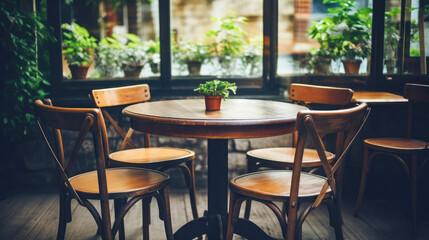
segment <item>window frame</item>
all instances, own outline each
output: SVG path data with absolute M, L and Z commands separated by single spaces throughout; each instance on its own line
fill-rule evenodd
M 227 77 L 218 79 L 235 81 L 239 89 L 238 95 L 277 95 L 292 82 L 297 82 L 350 87 L 354 89 L 379 90 L 400 90 L 405 82 L 424 83 L 425 78 L 427 82 L 427 75 L 401 75 L 389 76 L 383 74 L 384 15 L 386 0 L 373 1 L 373 19 L 370 70 L 368 75 L 336 75 L 332 76 L 312 75 L 304 75 L 278 76 L 276 72 L 277 68 L 278 42 L 278 0 L 263 0 L 263 54 L 262 77 L 258 78 L 250 77 Z M 152 96 L 188 96 L 197 95 L 192 91 L 199 84 L 211 79 L 215 76 L 172 76 L 171 63 L 170 13 L 171 9 L 170 0 L 158 0 L 164 4 L 159 4 L 160 37 L 161 47 L 161 69 L 160 76 L 151 77 L 132 80 L 128 79 L 78 80 L 63 81 L 62 64 L 61 41 L 56 42 L 50 50 L 51 70 L 51 93 L 56 97 L 71 100 L 87 98 L 87 94 L 93 89 L 97 88 L 114 87 L 144 83 L 150 84 Z M 54 34 L 57 39 L 61 40 L 61 1 L 55 0 L 48 0 L 48 22 L 54 30 Z

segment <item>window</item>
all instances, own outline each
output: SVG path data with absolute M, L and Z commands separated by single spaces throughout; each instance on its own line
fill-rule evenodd
M 48 0 L 49 22 L 58 30 L 61 24 L 74 21 L 87 29 L 90 35 L 97 39 L 97 50 L 91 56 L 92 62 L 86 80 L 70 80 L 66 62 L 61 57 L 61 42 L 52 48 L 51 56 L 53 87 L 60 95 L 74 98 L 77 94 L 71 90 L 79 90 L 85 99 L 88 91 L 96 87 L 119 86 L 140 83 L 149 83 L 153 93 L 190 95 L 194 94 L 193 89 L 200 83 L 217 78 L 236 82 L 239 89 L 238 94 L 265 94 L 277 93 L 292 81 L 352 87 L 384 86 L 385 80 L 425 82 L 424 62 L 428 55 L 428 0 L 355 0 L 356 7 L 346 8 L 341 1 L 307 0 L 200 0 L 100 0 L 94 1 L 74 0 L 70 6 L 55 0 Z M 144 51 L 138 58 L 143 66 L 138 75 L 125 75 L 126 61 L 118 58 L 125 53 L 125 45 L 132 42 L 137 49 L 130 52 L 135 54 Z M 353 72 L 344 67 L 343 61 L 353 57 L 360 61 L 360 66 Z M 108 37 L 118 41 L 112 42 L 120 46 L 120 52 L 108 52 L 110 46 L 99 46 Z M 394 44 L 390 43 L 389 26 L 394 26 L 399 35 Z M 187 66 L 192 62 L 190 52 L 203 60 L 200 67 Z M 346 12 L 353 16 L 355 25 L 349 27 Z M 409 66 L 420 66 L 419 74 L 412 71 Z M 408 60 L 418 60 L 417 64 L 409 65 Z M 386 18 L 389 13 L 395 14 L 391 19 Z M 57 38 L 61 40 L 61 32 L 57 31 Z
M 429 46 L 429 1 L 419 0 L 421 1 L 411 1 L 389 0 L 386 4 L 385 14 L 384 35 L 384 52 L 383 56 L 384 62 L 384 67 L 383 72 L 389 75 L 402 74 L 406 75 L 415 74 L 427 74 L 427 58 L 429 55 L 429 50 L 427 46 Z
M 277 73 L 280 75 L 302 75 L 315 74 L 319 75 L 348 74 L 368 74 L 368 60 L 371 50 L 371 21 L 372 13 L 371 4 L 364 0 L 356 0 L 355 6 L 351 6 L 346 3 L 338 3 L 338 1 L 329 1 L 325 3 L 323 0 L 294 0 L 293 5 L 287 1 L 279 1 L 279 27 L 278 34 L 279 38 L 278 43 L 278 66 Z M 355 71 L 350 72 L 346 64 L 348 60 L 357 60 L 358 65 Z M 338 11 L 332 12 L 328 11 L 334 9 Z
M 240 0 L 238 1 L 172 1 L 171 21 L 172 43 L 171 47 L 172 51 L 172 75 L 177 76 L 198 75 L 226 77 L 239 76 L 262 77 L 262 34 L 263 0 Z

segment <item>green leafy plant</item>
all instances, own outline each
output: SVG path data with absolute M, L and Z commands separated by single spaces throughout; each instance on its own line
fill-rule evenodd
M 254 75 L 256 70 L 260 69 L 261 71 L 262 59 L 262 49 L 263 51 L 262 37 L 256 37 L 251 39 L 250 38 L 249 43 L 248 43 L 244 45 L 244 50 L 241 56 L 241 60 L 243 64 L 243 65 L 246 69 L 249 68 L 249 75 Z
M 115 76 L 120 70 L 120 65 L 119 52 L 121 48 L 119 42 L 112 38 L 106 37 L 100 41 L 97 48 L 95 52 L 95 67 L 96 71 L 100 76 L 111 77 Z
M 120 44 L 121 49 L 121 51 L 119 51 L 119 56 L 120 62 L 122 65 L 133 66 L 142 66 L 148 61 L 147 56 L 147 54 L 148 46 L 142 43 L 140 39 L 137 35 L 133 34 L 126 34 L 126 39 L 127 43 L 125 44 Z M 123 41 L 118 35 L 114 35 L 114 38 L 120 43 L 121 43 L 121 39 Z
M 318 74 L 329 74 L 330 72 L 330 67 L 332 58 L 332 54 L 329 50 L 321 48 L 312 48 L 309 53 L 305 56 L 304 63 L 300 63 L 305 65 L 305 67 L 312 72 Z
M 0 128 L 3 136 L 7 142 L 19 142 L 28 134 L 35 121 L 31 109 L 31 105 L 35 99 L 43 99 L 48 95 L 46 88 L 51 84 L 46 80 L 49 76 L 49 68 L 43 68 L 43 66 L 49 66 L 48 62 L 49 58 L 48 45 L 56 40 L 52 35 L 52 29 L 47 28 L 46 20 L 46 16 L 43 11 L 26 13 L 20 9 L 19 2 L 9 1 L 0 1 L 0 13 L 2 20 L 0 23 L 0 34 L 3 38 L 0 42 L 1 56 L 1 63 L 0 73 L 3 79 L 0 84 L 0 95 L 2 104 L 0 110 Z M 42 1 L 41 4 L 46 10 L 46 1 Z
M 151 69 L 153 73 L 159 73 L 160 55 L 160 42 L 159 40 L 153 41 L 155 40 L 150 40 L 143 43 L 147 46 L 146 54 L 147 53 L 148 62 L 150 65 Z
M 190 61 L 194 61 L 203 63 L 205 60 L 210 59 L 211 55 L 210 51 L 209 50 L 209 46 L 201 42 L 193 43 L 192 43 L 188 41 L 182 41 L 179 43 L 177 55 L 177 60 L 179 64 L 185 64 Z
M 207 81 L 206 83 L 200 84 L 198 88 L 197 88 L 193 90 L 205 96 L 221 96 L 224 101 L 229 97 L 230 91 L 234 94 L 236 93 L 237 87 L 235 83 L 231 83 L 227 81 L 222 81 L 215 79 L 217 80 Z
M 329 3 L 338 4 L 339 7 L 328 9 L 329 14 L 319 22 L 318 26 L 325 31 L 320 35 L 314 35 L 322 38 L 321 39 L 322 43 L 324 44 L 323 49 L 331 51 L 331 55 L 335 58 L 352 59 L 362 59 L 367 57 L 370 55 L 371 47 L 371 31 L 372 19 L 370 16 L 372 9 L 368 8 L 364 8 L 358 9 L 354 0 L 323 0 L 324 4 Z
M 240 27 L 239 24 L 247 24 L 247 19 L 244 17 L 237 17 L 229 16 L 231 17 L 220 18 L 212 17 L 212 22 L 219 23 L 219 27 L 213 30 L 206 31 L 206 37 L 210 39 L 210 44 L 211 50 L 218 58 L 220 64 L 225 72 L 231 72 L 232 62 L 238 57 L 240 57 L 243 52 L 243 48 L 245 44 L 245 37 L 248 33 Z
M 97 46 L 97 41 L 94 37 L 90 36 L 89 32 L 85 28 L 81 26 L 76 23 L 68 24 L 66 23 L 62 25 L 64 39 L 63 40 L 63 53 L 65 54 L 65 58 L 69 65 L 75 65 L 79 66 L 84 65 L 89 65 L 91 58 L 91 53 Z

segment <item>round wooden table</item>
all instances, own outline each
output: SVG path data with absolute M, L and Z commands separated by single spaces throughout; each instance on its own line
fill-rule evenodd
M 123 110 L 123 114 L 130 117 L 131 127 L 136 130 L 157 135 L 191 138 L 203 138 L 208 139 L 208 208 L 203 217 L 185 224 L 174 235 L 176 239 L 192 239 L 203 234 L 208 234 L 210 240 L 223 238 L 227 219 L 228 175 L 228 139 L 247 138 L 257 138 L 284 135 L 294 131 L 297 112 L 307 108 L 293 104 L 275 101 L 240 99 L 229 99 L 222 103 L 221 110 L 217 111 L 205 111 L 204 99 L 184 99 L 182 100 L 171 100 L 142 103 L 129 106 Z M 262 236 L 262 230 L 256 230 L 251 222 L 243 220 L 236 228 L 236 232 L 241 235 Z

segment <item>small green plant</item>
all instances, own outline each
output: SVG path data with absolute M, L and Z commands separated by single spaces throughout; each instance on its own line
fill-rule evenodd
M 224 101 L 229 97 L 230 91 L 234 94 L 236 93 L 237 87 L 235 83 L 231 83 L 227 81 L 214 80 L 210 81 L 205 82 L 207 83 L 200 84 L 198 88 L 197 88 L 193 90 L 205 96 L 221 96 Z
M 63 43 L 65 58 L 69 65 L 75 65 L 79 66 L 84 65 L 89 65 L 91 58 L 91 51 L 97 47 L 96 39 L 90 35 L 88 31 L 83 27 L 75 23 L 69 24 L 66 23 L 62 25 L 64 40 L 63 38 Z

